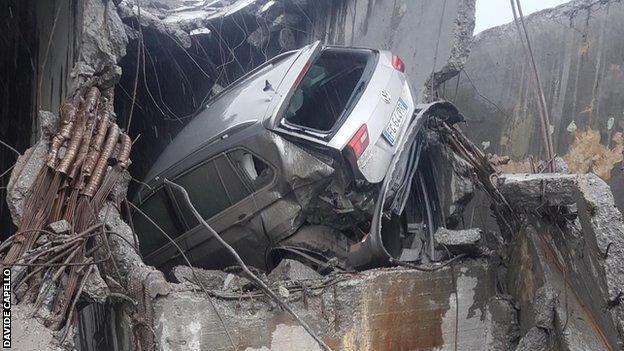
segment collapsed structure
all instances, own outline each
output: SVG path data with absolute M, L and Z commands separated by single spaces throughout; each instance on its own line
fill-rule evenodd
M 596 173 L 611 186 L 618 209 L 624 209 L 622 159 L 622 103 L 621 62 L 619 33 L 623 30 L 621 18 L 624 14 L 624 2 L 596 0 L 592 1 L 572 1 L 552 9 L 547 9 L 526 17 L 526 25 L 534 50 L 534 55 L 543 84 L 546 101 L 550 111 L 555 153 L 566 161 L 569 173 Z M 533 72 L 529 70 L 522 55 L 517 54 L 523 51 L 515 23 L 510 23 L 487 30 L 475 36 L 470 55 L 462 74 L 448 82 L 442 95 L 454 103 L 467 115 L 472 116 L 467 134 L 476 143 L 485 146 L 487 152 L 508 155 L 514 161 L 504 168 L 509 172 L 530 172 L 529 157 L 539 159 L 540 149 L 538 120 L 531 117 L 538 114 L 533 85 Z
M 332 350 L 410 350 L 414 349 L 519 350 L 575 349 L 614 350 L 621 348 L 623 315 L 621 300 L 624 223 L 607 185 L 594 175 L 522 174 L 499 174 L 494 165 L 501 162 L 485 154 L 463 137 L 459 129 L 434 123 L 425 137 L 439 178 L 440 214 L 446 226 L 434 234 L 441 262 L 355 272 L 337 272 L 323 276 L 296 261 L 285 260 L 266 276 L 256 273 Z M 161 272 L 144 264 L 135 247 L 136 239 L 125 213 L 124 199 L 130 176 L 126 171 L 129 140 L 125 135 L 117 147 L 116 124 L 105 123 L 109 129 L 106 155 L 98 157 L 79 152 L 64 164 L 65 173 L 80 174 L 77 160 L 84 160 L 83 171 L 91 159 L 98 158 L 109 179 L 96 182 L 102 192 L 90 214 L 99 213 L 95 246 L 86 248 L 98 264 L 98 275 L 72 265 L 67 268 L 69 278 L 84 279 L 84 290 L 68 289 L 76 304 L 63 309 L 67 328 L 56 334 L 44 324 L 49 316 L 29 317 L 34 308 L 20 292 L 47 301 L 41 291 L 13 289 L 19 304 L 15 306 L 14 337 L 26 349 L 124 350 L 133 348 L 170 350 L 232 349 L 249 350 L 322 349 L 309 332 L 235 267 L 218 272 L 180 266 L 173 269 L 173 278 L 167 281 Z M 155 9 L 171 6 L 154 1 L 141 8 L 137 3 L 88 1 L 84 8 L 84 35 L 76 75 L 76 97 L 87 93 L 85 101 L 72 106 L 92 113 L 78 119 L 93 131 L 79 144 L 69 139 L 65 150 L 55 148 L 69 119 L 46 112 L 39 113 L 40 140 L 20 158 L 12 174 L 7 198 L 15 222 L 22 228 L 32 215 L 30 208 L 56 207 L 55 216 L 40 219 L 37 228 L 51 231 L 50 243 L 67 248 L 77 233 L 91 234 L 68 224 L 83 216 L 68 215 L 67 205 L 82 209 L 80 197 L 89 188 L 90 180 L 65 187 L 44 187 L 36 175 L 51 172 L 48 155 L 67 158 L 70 150 L 98 144 L 103 119 L 94 110 L 97 92 L 91 86 L 105 93 L 119 77 L 117 63 L 127 48 L 124 28 L 141 48 L 146 41 L 178 38 L 174 42 L 184 46 L 195 36 L 222 35 L 212 21 L 234 15 L 254 5 L 253 18 L 267 18 L 275 8 L 306 8 L 306 1 L 238 1 L 216 10 L 200 6 L 162 13 Z M 467 1 L 451 1 L 448 6 L 422 5 L 448 22 L 439 36 L 456 44 L 431 51 L 433 72 L 417 72 L 414 85 L 424 97 L 432 98 L 443 79 L 460 68 L 471 31 L 470 18 L 474 5 Z M 498 229 L 486 232 L 475 227 L 472 217 L 464 213 L 476 191 L 487 193 Z M 276 37 L 266 37 L 277 30 L 256 28 L 245 40 L 256 47 L 287 48 L 294 44 L 284 15 Z M 399 26 L 414 4 L 402 3 L 393 14 Z M 362 36 L 352 33 L 353 38 L 342 43 L 354 43 L 376 34 L 374 29 Z M 363 1 L 344 1 L 344 9 L 361 9 Z M 360 30 L 362 17 L 354 10 L 352 25 Z M 130 120 L 120 114 L 117 122 L 132 131 Z M 111 96 L 100 103 L 109 114 Z M 33 197 L 44 193 L 55 201 L 42 201 Z M 136 111 L 135 123 L 148 123 Z M 368 15 L 384 6 L 365 7 Z M 25 248 L 15 255 L 38 254 Z M 145 60 L 140 50 L 130 59 Z M 127 77 L 135 77 L 123 70 L 122 81 Z M 137 95 L 155 93 L 148 88 Z M 76 307 L 82 311 L 66 316 Z M 79 227 L 89 229 L 84 220 Z M 45 189 L 34 190 L 33 183 Z M 68 223 L 56 221 L 64 216 Z

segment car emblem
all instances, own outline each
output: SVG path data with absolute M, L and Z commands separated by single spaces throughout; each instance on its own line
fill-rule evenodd
M 386 90 L 382 90 L 381 94 L 382 96 L 383 101 L 388 104 L 390 104 L 391 100 L 391 96 L 390 95 Z

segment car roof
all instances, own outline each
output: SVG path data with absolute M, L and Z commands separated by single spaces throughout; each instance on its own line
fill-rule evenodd
M 222 135 L 225 130 L 237 130 L 236 126 L 242 126 L 254 124 L 253 122 L 261 122 L 271 101 L 272 95 L 276 92 L 266 88 L 267 80 L 274 88 L 278 85 L 297 57 L 297 50 L 277 56 L 231 84 L 223 91 L 210 100 L 204 109 L 200 112 L 181 130 L 158 158 L 148 173 L 145 179 L 148 183 L 157 176 L 163 173 L 194 152 L 209 144 Z

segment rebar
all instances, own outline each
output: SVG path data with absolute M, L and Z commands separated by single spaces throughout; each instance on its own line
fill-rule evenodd
M 55 168 L 57 160 L 58 152 L 64 141 L 70 137 L 73 127 L 77 110 L 75 105 L 70 102 L 65 102 L 59 107 L 60 119 L 60 127 L 56 134 L 53 136 L 47 160 L 47 165 L 52 168 Z
M 55 329 L 66 328 L 71 324 L 77 303 L 94 265 L 112 259 L 110 253 L 104 260 L 94 261 L 91 255 L 98 249 L 98 245 L 87 250 L 88 245 L 95 236 L 103 236 L 106 242 L 109 233 L 103 229 L 97 215 L 123 170 L 130 164 L 131 138 L 126 134 L 122 134 L 114 121 L 112 88 L 100 92 L 93 79 L 88 79 L 84 84 L 74 91 L 69 99 L 63 102 L 59 110 L 60 124 L 51 139 L 51 146 L 46 159 L 46 164 L 40 171 L 26 200 L 17 233 L 0 246 L 0 252 L 6 252 L 0 266 L 25 266 L 26 272 L 16 283 L 16 287 L 22 284 L 28 284 L 28 289 L 24 299 L 35 303 L 38 308 L 48 296 L 53 295 L 51 310 L 52 315 L 45 319 L 45 324 Z M 71 226 L 68 234 L 58 234 L 45 229 L 51 223 L 64 218 Z M 118 161 L 111 172 L 106 172 L 111 158 Z
M 81 193 L 86 196 L 91 197 L 94 195 L 102 180 L 105 172 L 108 165 L 108 161 L 114 151 L 119 135 L 119 127 L 113 123 L 109 128 L 107 137 L 102 151 L 88 183 L 84 190 Z

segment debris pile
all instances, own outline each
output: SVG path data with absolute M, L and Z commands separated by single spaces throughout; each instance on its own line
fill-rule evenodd
M 580 175 L 545 174 L 512 174 L 499 177 L 499 186 L 523 221 L 523 225 L 509 248 L 509 291 L 515 298 L 521 309 L 528 311 L 520 321 L 524 329 L 536 325 L 540 328 L 537 312 L 533 306 L 537 298 L 539 289 L 546 286 L 554 289 L 558 296 L 555 323 L 553 330 L 558 343 L 573 349 L 610 350 L 619 349 L 622 341 L 623 311 L 621 300 L 624 275 L 623 267 L 624 221 L 622 215 L 615 206 L 613 196 L 607 184 L 594 174 Z

